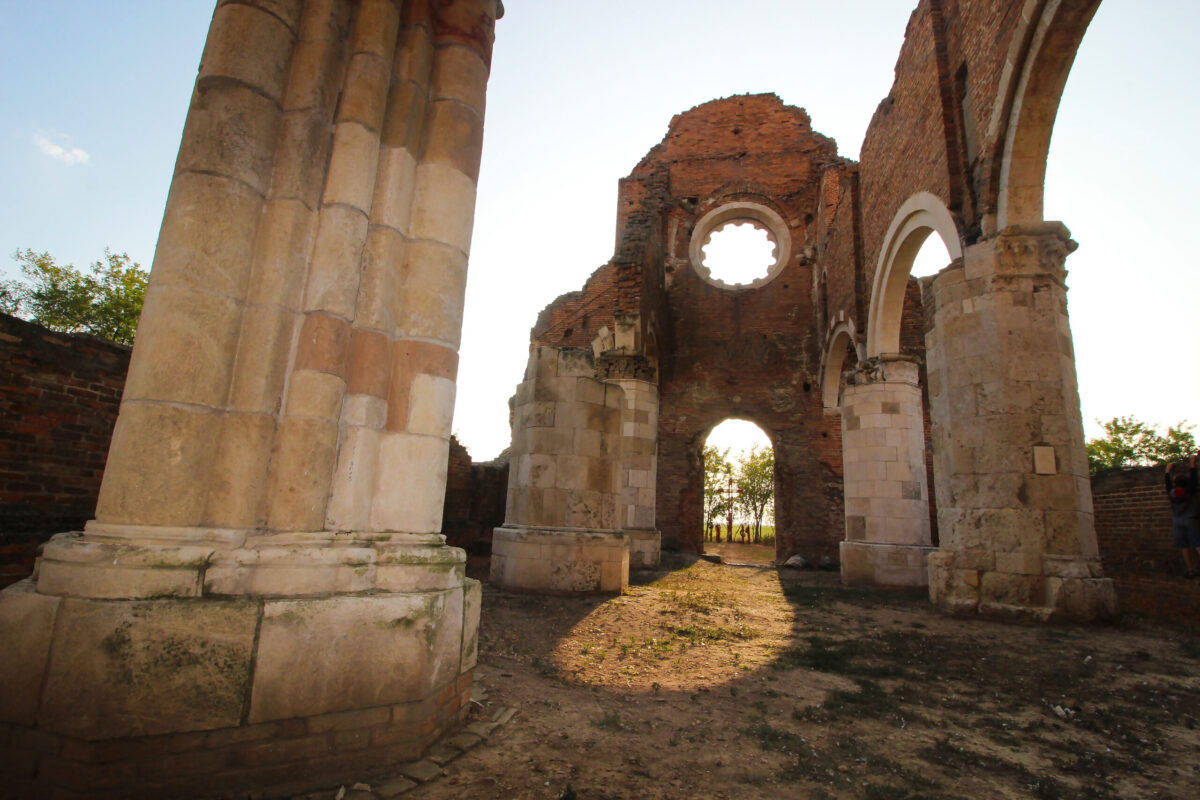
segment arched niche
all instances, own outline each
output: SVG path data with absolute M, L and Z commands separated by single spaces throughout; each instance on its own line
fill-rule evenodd
M 874 277 L 869 308 L 866 348 L 867 358 L 900 351 L 900 332 L 907 281 L 917 255 L 928 236 L 935 233 L 940 236 L 952 261 L 962 257 L 962 244 L 954 218 L 941 200 L 931 193 L 921 192 L 912 196 L 901 206 L 886 233 Z

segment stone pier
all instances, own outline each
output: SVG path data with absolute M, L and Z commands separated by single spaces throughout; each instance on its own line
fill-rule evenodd
M 3 759 L 18 766 L 8 788 L 33 795 L 185 796 L 265 785 L 302 787 L 371 765 L 412 759 L 462 718 L 475 660 L 480 584 L 464 577 L 464 552 L 446 546 L 439 531 L 496 0 L 397 3 L 392 0 L 245 0 L 217 3 L 190 108 L 96 514 L 83 532 L 59 535 L 47 545 L 35 576 L 0 595 Z
M 1116 607 L 1112 581 L 1102 577 L 1093 522 L 1091 495 L 1066 301 L 1064 258 L 1076 247 L 1062 223 L 1043 223 L 1009 228 L 966 249 L 963 257 L 926 283 L 926 308 L 934 317 L 927 339 L 940 549 L 928 559 L 931 602 L 948 612 L 1024 618 L 1092 620 L 1110 617 Z
M 922 396 L 918 381 L 918 364 L 902 355 L 865 360 L 852 372 L 842 395 L 842 436 L 845 476 L 846 540 L 839 545 L 843 582 L 852 585 L 924 586 L 928 583 L 926 560 L 932 551 L 929 498 L 926 478 Z
M 509 484 L 505 526 L 494 529 L 490 582 L 509 589 L 548 593 L 619 593 L 627 587 L 630 562 L 629 544 L 618 523 L 621 430 L 624 393 L 619 386 L 604 383 L 595 377 L 594 356 L 590 350 L 534 347 L 515 399 Z

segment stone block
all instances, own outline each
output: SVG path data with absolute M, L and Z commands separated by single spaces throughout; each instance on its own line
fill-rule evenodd
M 555 456 L 555 487 L 561 489 L 574 490 L 587 488 L 587 483 L 589 464 L 589 459 L 580 456 L 570 455 Z
M 275 198 L 265 204 L 255 237 L 252 261 L 253 265 L 246 293 L 248 303 L 259 305 L 274 305 L 292 311 L 298 309 L 303 288 L 306 261 L 311 250 L 316 228 L 317 213 L 299 199 Z M 158 250 L 163 247 L 161 235 Z
M 230 408 L 258 414 L 273 414 L 277 412 L 283 392 L 284 382 L 289 360 L 289 353 L 296 331 L 298 316 L 293 312 L 272 307 L 255 307 L 242 315 L 238 350 L 234 367 L 228 402 Z
M 326 512 L 326 529 L 338 531 L 357 531 L 366 529 L 369 521 L 372 491 L 375 485 L 378 465 L 380 433 L 376 429 L 360 426 L 345 426 L 342 431 L 338 447 L 336 465 L 332 477 L 330 497 Z M 377 415 L 382 416 L 386 409 L 377 409 Z
M 479 165 L 483 142 L 483 119 L 475 110 L 455 101 L 444 100 L 429 103 L 426 113 L 425 149 L 423 155 L 423 163 L 438 163 L 457 170 L 473 182 L 478 181 Z
M 482 600 L 482 585 L 480 581 L 472 579 L 465 579 L 463 586 L 463 607 L 462 652 L 460 668 L 460 673 L 466 673 L 475 668 L 477 662 L 478 648 L 478 632 Z
M 352 52 L 368 54 L 389 64 L 396 44 L 400 21 L 400 17 L 395 4 L 386 0 L 364 0 L 359 11 L 350 43 Z
M 125 401 L 115 427 L 96 511 L 96 520 L 113 523 L 192 526 L 200 523 L 204 511 L 205 493 L 210 477 L 209 448 L 219 438 L 220 417 L 200 409 Z
M 288 417 L 306 419 L 323 422 L 336 422 L 340 420 L 346 385 L 344 379 L 337 375 L 305 369 L 296 371 L 291 376 L 285 412 Z
M 422 163 L 417 167 L 410 231 L 414 238 L 431 240 L 449 245 L 457 249 L 464 255 L 469 254 L 474 215 L 476 188 L 474 180 L 454 167 L 437 163 Z
M 372 204 L 372 219 L 374 224 L 386 226 L 402 234 L 408 234 L 416 167 L 416 160 L 409 148 L 396 146 L 383 146 L 377 164 L 378 174 L 375 184 L 375 194 Z
M 222 420 L 220 435 L 213 457 L 212 480 L 208 490 L 202 522 L 207 526 L 232 529 L 254 528 L 265 523 L 265 497 L 270 455 L 276 427 L 274 417 L 263 414 L 241 414 L 229 413 Z
M 382 127 L 385 111 L 385 105 L 390 83 L 390 65 L 387 60 L 376 55 L 359 52 L 352 55 L 347 68 L 338 110 L 338 125 L 351 122 L 360 125 L 374 133 L 377 140 Z M 390 52 L 391 41 L 388 46 Z
M 1024 575 L 996 572 L 987 572 L 982 574 L 980 585 L 980 603 L 996 604 L 1008 606 L 1031 607 L 1044 606 L 1044 581 L 1040 575 Z
M 557 375 L 562 378 L 570 377 L 595 379 L 595 370 L 592 355 L 589 350 L 568 348 L 558 351 L 558 360 Z
M 152 284 L 146 294 L 146 302 L 139 325 L 138 347 L 133 351 L 123 400 L 157 400 L 220 408 L 226 403 L 237 345 L 241 304 L 230 298 L 177 286 Z
M 386 433 L 381 439 L 379 469 L 371 517 L 371 528 L 378 531 L 439 532 L 441 528 L 443 505 L 447 471 L 448 440 L 402 433 Z
M 279 17 L 248 5 L 229 4 L 219 6 L 214 14 L 197 79 L 198 83 L 210 78 L 230 78 L 253 87 L 276 102 L 282 99 L 287 77 L 287 70 L 293 42 L 293 32 Z
M 463 592 L 459 589 L 440 592 L 276 601 L 265 603 L 249 716 L 251 723 L 324 713 L 354 710 L 423 699 L 458 676 L 461 659 L 463 616 Z M 306 664 L 303 670 L 294 669 L 297 662 Z
M 434 99 L 454 100 L 472 109 L 482 117 L 484 111 L 488 67 L 475 51 L 469 48 L 451 45 L 438 48 L 431 81 L 431 94 Z
M 348 205 L 327 205 L 320 211 L 312 257 L 302 309 L 306 311 L 323 311 L 345 319 L 353 319 L 358 293 L 361 256 L 366 237 L 368 221 L 365 212 Z
M 451 431 L 456 386 L 455 381 L 437 376 L 425 374 L 417 374 L 413 380 L 410 392 L 409 416 L 407 429 L 410 433 L 449 438 Z
M 344 205 L 356 209 L 365 215 L 370 212 L 375 180 L 377 175 L 377 161 L 379 154 L 379 134 L 359 122 L 347 121 L 338 123 L 334 132 L 333 148 L 322 199 L 322 215 L 330 205 Z
M 36 593 L 32 579 L 27 579 L 10 586 L 0 593 L 0 640 L 6 644 L 0 650 L 0 674 L 4 675 L 4 702 L 0 704 L 0 721 L 32 727 L 36 722 L 43 680 L 48 662 L 57 613 L 61 602 L 60 598 Z
M 190 107 L 176 165 L 176 174 L 195 173 L 229 177 L 252 189 L 261 198 L 269 189 L 281 116 L 280 108 L 275 101 L 244 86 L 215 83 L 199 85 Z
M 277 530 L 320 530 L 323 526 L 336 454 L 338 426 L 335 420 L 301 417 L 288 417 L 280 424 L 269 487 L 270 505 L 269 524 Z
M 465 252 L 449 245 L 433 241 L 414 241 L 409 244 L 409 254 L 404 276 L 404 300 L 398 321 L 399 328 L 407 336 L 435 340 L 457 350 L 461 337 L 462 315 L 467 273 L 467 260 Z
M 207 600 L 114 601 L 67 599 L 61 603 L 55 631 L 55 652 L 63 654 L 48 663 L 38 727 L 88 739 L 151 735 L 238 726 L 252 669 L 251 658 L 259 612 L 257 603 Z

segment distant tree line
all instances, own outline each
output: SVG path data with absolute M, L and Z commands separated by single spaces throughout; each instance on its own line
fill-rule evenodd
M 1103 470 L 1124 467 L 1153 465 L 1186 460 L 1189 455 L 1196 452 L 1196 443 L 1192 431 L 1195 427 L 1183 421 L 1174 426 L 1167 427 L 1165 434 L 1158 431 L 1158 426 L 1142 422 L 1131 416 L 1115 417 L 1108 422 L 1100 423 L 1105 432 L 1104 436 L 1091 439 L 1085 443 L 1091 475 Z

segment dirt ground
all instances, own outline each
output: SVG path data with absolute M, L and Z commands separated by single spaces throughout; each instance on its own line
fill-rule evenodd
M 932 610 L 923 594 L 842 589 L 837 574 L 770 568 L 770 550 L 724 545 L 725 560 L 757 565 L 738 566 L 679 558 L 659 572 L 634 572 L 628 592 L 618 598 L 542 597 L 507 593 L 485 586 L 477 682 L 487 693 L 486 705 L 517 707 L 518 715 L 483 744 L 449 765 L 445 776 L 404 795 L 417 800 L 460 798 L 527 798 L 531 800 L 620 800 L 688 798 L 865 798 L 872 800 L 940 798 L 1196 798 L 1200 791 L 1200 640 L 1194 634 L 1130 621 L 1107 627 L 1029 625 L 945 618 Z

